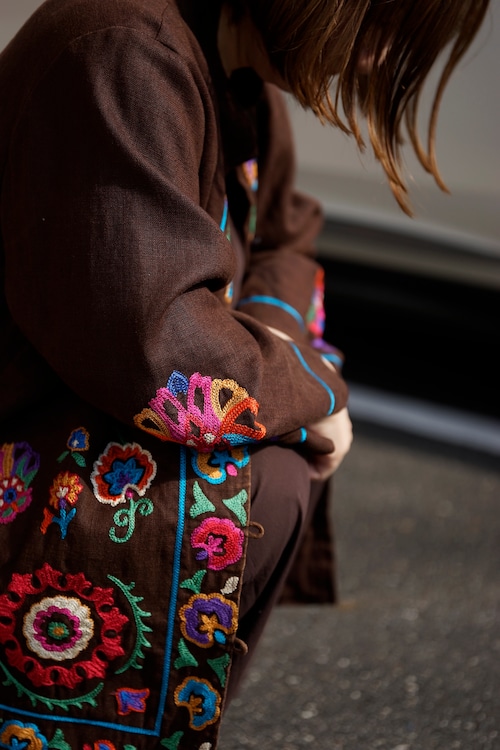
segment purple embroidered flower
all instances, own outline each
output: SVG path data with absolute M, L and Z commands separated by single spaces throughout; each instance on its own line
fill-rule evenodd
M 11 522 L 30 505 L 32 498 L 32 490 L 29 486 L 37 473 L 40 465 L 40 457 L 26 442 L 19 443 L 3 444 L 0 448 L 0 524 L 6 524 Z
M 207 680 L 190 677 L 185 679 L 181 685 L 175 690 L 174 699 L 177 706 L 183 706 L 188 709 L 190 716 L 190 728 L 197 730 L 202 730 L 207 726 L 214 723 L 218 720 L 220 713 L 221 698 L 219 694 L 211 685 Z
M 135 424 L 140 428 L 165 441 L 173 441 L 192 447 L 201 452 L 211 452 L 217 447 L 223 448 L 254 442 L 265 437 L 265 427 L 254 420 L 259 410 L 258 403 L 248 395 L 247 391 L 232 380 L 221 380 L 203 376 L 199 373 L 193 374 L 189 379 L 180 372 L 174 371 L 170 377 L 166 387 L 159 389 L 147 408 L 134 418 Z
M 182 633 L 186 639 L 203 648 L 211 647 L 216 642 L 222 644 L 226 642 L 227 636 L 235 632 L 237 627 L 237 605 L 219 594 L 198 594 L 191 597 L 188 603 L 181 608 L 179 612 Z
M 207 568 L 219 571 L 240 560 L 243 554 L 244 532 L 229 519 L 213 517 L 208 517 L 192 532 L 191 541 L 192 547 L 201 551 L 196 555 L 199 560 L 207 559 Z
M 149 688 L 143 689 L 121 688 L 116 691 L 115 696 L 116 697 L 118 706 L 117 711 L 120 716 L 127 716 L 133 712 L 142 713 L 146 712 L 146 701 L 150 694 Z

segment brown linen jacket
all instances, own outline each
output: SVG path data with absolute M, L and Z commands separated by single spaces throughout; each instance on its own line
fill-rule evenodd
M 317 203 L 293 191 L 294 163 L 286 107 L 278 91 L 245 72 L 226 80 L 216 50 L 217 3 L 198 9 L 191 0 L 47 0 L 0 56 L 0 138 L 2 293 L 0 323 L 3 340 L 0 375 L 0 668 L 5 679 L 0 690 L 0 742 L 33 739 L 33 747 L 214 749 L 237 625 L 237 609 L 249 527 L 251 446 L 275 440 L 306 451 L 330 451 L 332 444 L 307 433 L 307 426 L 346 405 L 347 391 L 339 372 L 330 370 L 313 344 L 321 273 L 313 257 L 313 243 L 322 221 Z M 269 324 L 293 338 L 290 344 L 271 334 Z M 212 539 L 224 540 L 215 555 Z

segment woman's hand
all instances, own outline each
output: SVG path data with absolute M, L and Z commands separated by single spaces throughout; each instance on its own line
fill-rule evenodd
M 353 436 L 351 421 L 346 407 L 338 412 L 322 419 L 312 425 L 308 426 L 308 432 L 314 432 L 322 436 L 330 439 L 334 444 L 335 448 L 333 452 L 329 454 L 319 454 L 309 459 L 310 477 L 313 480 L 326 480 L 337 470 L 350 448 Z

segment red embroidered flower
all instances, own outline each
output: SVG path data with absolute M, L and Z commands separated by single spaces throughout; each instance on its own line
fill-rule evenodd
M 207 559 L 207 567 L 213 570 L 221 570 L 241 559 L 243 553 L 244 537 L 244 532 L 229 519 L 213 517 L 208 517 L 193 532 L 191 536 L 192 547 L 201 550 L 197 555 L 198 560 Z
M 139 496 L 143 496 L 156 475 L 157 466 L 149 452 L 136 443 L 121 445 L 117 443 L 109 443 L 104 452 L 94 464 L 91 480 L 97 500 L 102 503 L 116 505 L 125 502 L 128 494 L 131 490 L 135 490 Z
M 73 689 L 85 679 L 103 678 L 107 671 L 109 662 L 125 654 L 121 642 L 121 633 L 128 619 L 115 605 L 112 590 L 93 586 L 82 573 L 64 575 L 46 563 L 32 574 L 14 574 L 4 594 L 0 595 L 0 643 L 5 644 L 5 655 L 10 665 L 24 674 L 36 687 L 58 685 Z

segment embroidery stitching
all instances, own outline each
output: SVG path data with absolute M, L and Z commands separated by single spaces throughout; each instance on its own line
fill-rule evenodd
M 229 519 L 216 517 L 205 518 L 200 525 L 192 532 L 191 543 L 193 548 L 200 550 L 196 556 L 196 560 L 207 560 L 207 567 L 212 570 L 219 571 L 239 561 L 243 554 L 244 532 Z
M 66 538 L 69 523 L 72 521 L 76 514 L 76 504 L 80 494 L 83 490 L 83 485 L 78 475 L 67 472 L 60 472 L 54 480 L 49 495 L 49 504 L 59 512 L 59 516 L 48 508 L 44 508 L 44 517 L 40 528 L 43 534 L 45 534 L 50 524 L 54 523 L 59 526 L 62 540 Z
M 175 370 L 168 380 L 167 386 L 159 389 L 147 408 L 133 418 L 136 426 L 164 441 L 173 441 L 192 447 L 201 452 L 211 452 L 217 447 L 228 448 L 260 440 L 267 434 L 264 426 L 255 421 L 259 406 L 256 400 L 250 397 L 246 390 L 230 379 L 221 380 L 195 373 L 190 378 Z M 247 424 L 240 419 L 244 415 Z
M 79 467 L 84 467 L 86 466 L 85 456 L 81 455 L 89 449 L 90 439 L 88 431 L 83 427 L 79 427 L 72 431 L 67 441 L 67 450 L 62 453 L 58 458 L 58 462 L 61 462 L 70 454 Z
M 40 465 L 40 456 L 32 449 L 28 443 L 22 442 L 18 443 L 4 443 L 0 449 L 0 524 L 7 524 L 13 522 L 18 515 L 26 510 L 32 501 L 32 488 L 29 486 L 38 472 Z

